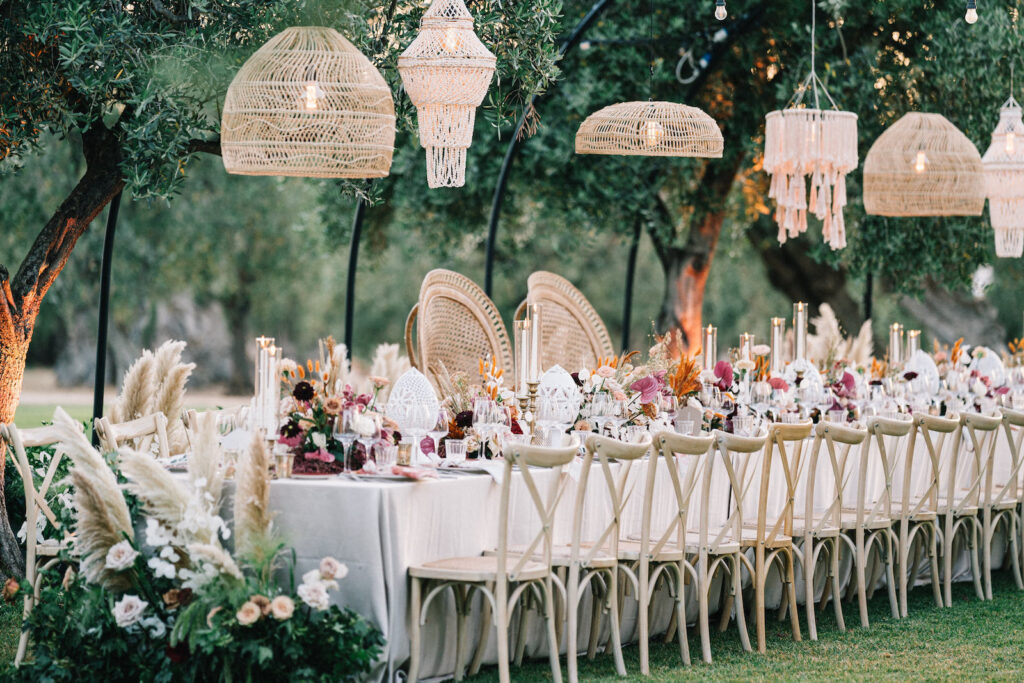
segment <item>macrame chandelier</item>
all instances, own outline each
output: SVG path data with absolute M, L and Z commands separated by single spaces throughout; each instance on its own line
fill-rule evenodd
M 395 118 L 391 90 L 372 63 L 334 29 L 321 27 L 290 27 L 269 40 L 246 61 L 231 82 L 226 95 L 221 127 L 221 147 L 224 166 L 229 173 L 248 175 L 271 175 L 338 178 L 377 178 L 389 175 L 394 146 Z
M 768 196 L 776 202 L 775 219 L 779 227 L 777 240 L 781 244 L 807 230 L 808 210 L 822 222 L 822 236 L 833 250 L 847 246 L 843 210 L 847 203 L 846 175 L 858 166 L 857 131 L 857 117 L 855 113 L 840 111 L 816 73 L 815 60 L 816 9 L 812 0 L 811 70 L 785 109 L 771 112 L 766 117 L 766 131 L 763 167 L 772 177 Z M 833 108 L 824 110 L 820 108 L 819 87 Z M 802 99 L 809 89 L 813 95 L 813 108 L 803 106 Z
M 465 184 L 466 152 L 472 141 L 476 109 L 483 101 L 495 70 L 496 58 L 482 43 L 473 31 L 473 19 L 463 0 L 434 0 L 423 17 L 418 35 L 398 59 L 398 68 L 405 89 L 417 109 L 420 143 L 427 153 L 426 163 L 429 188 L 460 187 Z
M 880 135 L 866 155 L 863 176 L 865 210 L 867 214 L 897 217 L 948 216 L 977 216 L 983 213 L 985 199 L 983 170 L 979 153 L 969 139 L 946 118 L 938 114 L 912 112 L 905 115 Z
M 721 131 L 715 121 L 700 109 L 672 102 L 637 101 L 614 104 L 591 114 L 580 127 L 575 137 L 575 151 L 579 154 L 596 154 L 722 158 L 724 143 Z
M 995 248 L 997 256 L 1013 258 L 1021 256 L 1024 251 L 1024 122 L 1022 118 L 1022 108 L 1012 96 L 1001 106 L 999 122 L 992 134 L 991 144 L 982 159 L 985 179 L 985 192 L 988 198 L 990 219 L 995 235 Z

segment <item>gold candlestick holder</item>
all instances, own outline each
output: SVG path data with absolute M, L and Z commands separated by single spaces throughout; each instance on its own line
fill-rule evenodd
M 531 437 L 535 437 L 535 428 L 536 424 L 535 417 L 536 404 L 539 381 L 527 381 L 528 395 L 527 419 L 528 421 Z

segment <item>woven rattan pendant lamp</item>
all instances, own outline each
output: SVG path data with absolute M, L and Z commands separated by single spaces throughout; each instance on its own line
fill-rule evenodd
M 677 103 L 660 101 L 634 101 L 610 105 L 588 116 L 578 130 L 575 139 L 576 154 L 604 154 L 611 155 L 722 158 L 724 144 L 722 133 L 714 119 L 700 109 Z M 654 57 L 653 4 L 651 0 L 650 15 L 650 70 L 649 91 L 653 92 Z
M 996 256 L 1013 258 L 1021 256 L 1024 251 L 1024 124 L 1021 107 L 1012 96 L 1001 107 L 999 122 L 992 134 L 991 144 L 982 159 L 985 178 L 985 192 L 989 202 L 989 214 L 995 237 Z
M 768 196 L 776 201 L 775 219 L 779 227 L 778 239 L 781 244 L 807 230 L 807 212 L 813 213 L 822 223 L 822 235 L 833 250 L 847 246 L 843 210 L 847 203 L 846 175 L 858 166 L 857 133 L 857 117 L 855 113 L 841 111 L 816 73 L 816 6 L 812 0 L 811 69 L 784 110 L 770 112 L 766 117 L 764 168 L 772 177 Z M 821 109 L 819 91 L 828 99 L 831 109 Z M 814 97 L 809 106 L 803 106 L 803 97 L 809 90 Z
M 912 112 L 905 115 L 880 135 L 867 154 L 864 166 L 864 205 L 867 214 L 897 217 L 946 216 L 978 216 L 983 212 L 985 199 L 983 173 L 980 155 L 969 139 L 946 118 L 938 114 Z
M 269 40 L 245 62 L 229 86 L 224 105 L 221 130 L 222 157 L 227 172 L 236 174 L 342 178 L 375 178 L 387 176 L 391 166 L 395 134 L 395 114 L 390 88 L 370 61 L 344 37 L 329 27 L 290 27 Z
M 434 0 L 423 17 L 418 35 L 398 59 L 398 68 L 405 89 L 417 110 L 420 142 L 427 152 L 428 187 L 462 187 L 465 183 L 466 152 L 472 141 L 476 109 L 483 101 L 495 70 L 496 58 L 482 43 L 473 30 L 473 19 L 463 0 Z

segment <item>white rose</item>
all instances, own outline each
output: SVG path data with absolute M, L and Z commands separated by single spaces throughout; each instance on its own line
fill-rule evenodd
M 328 556 L 323 558 L 319 566 L 320 578 L 327 580 L 334 579 L 341 580 L 347 575 L 348 571 L 347 566 L 340 562 L 336 559 Z
M 319 449 L 325 449 L 327 442 L 327 437 L 325 433 L 319 432 L 314 432 L 312 435 L 312 440 L 314 445 Z
M 740 359 L 735 365 L 735 369 L 742 371 L 752 371 L 756 367 L 754 361 L 746 359 Z
M 304 574 L 302 578 L 302 584 L 311 584 L 320 582 L 322 578 L 320 574 L 319 568 L 308 571 Z
M 293 601 L 290 597 L 283 595 L 279 595 L 272 600 L 270 604 L 270 611 L 274 618 L 280 621 L 289 619 L 293 614 L 295 606 Z
M 352 428 L 354 432 L 360 436 L 369 437 L 373 435 L 375 431 L 375 424 L 371 419 L 360 413 L 354 413 L 352 420 Z
M 988 392 L 988 388 L 980 378 L 977 378 L 972 386 L 972 390 L 975 395 L 981 396 L 985 396 Z
M 128 569 L 133 566 L 135 560 L 139 554 L 131 545 L 129 541 L 124 540 L 110 547 L 106 556 L 105 567 L 115 571 L 122 571 Z
M 176 570 L 175 565 L 159 558 L 154 557 L 149 559 L 147 564 L 154 572 L 154 578 L 161 578 L 174 579 L 176 576 Z
M 140 620 L 142 614 L 148 606 L 148 602 L 141 600 L 137 595 L 125 595 L 120 601 L 116 602 L 113 608 L 112 613 L 115 618 L 116 623 L 120 628 L 125 628 L 134 624 Z
M 305 604 L 319 611 L 326 610 L 329 606 L 329 596 L 325 585 L 320 581 L 315 583 L 304 583 L 298 587 L 297 592 L 299 596 Z

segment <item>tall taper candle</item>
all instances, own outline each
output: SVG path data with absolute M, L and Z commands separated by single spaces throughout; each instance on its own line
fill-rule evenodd
M 771 320 L 771 359 L 770 370 L 773 375 L 782 373 L 785 367 L 784 350 L 784 339 L 786 324 L 786 318 L 774 317 Z
M 808 305 L 804 302 L 796 302 L 793 307 L 794 333 L 794 360 L 805 360 L 806 354 L 808 319 Z
M 909 361 L 916 351 L 920 350 L 921 346 L 920 338 L 921 332 L 920 330 L 907 330 L 906 347 L 906 353 L 905 360 Z
M 704 330 L 703 355 L 703 369 L 708 370 L 713 370 L 717 359 L 717 328 L 709 324 Z
M 528 304 L 527 309 L 527 317 L 531 322 L 531 329 L 530 360 L 529 372 L 526 379 L 531 382 L 538 382 L 542 371 L 541 364 L 541 348 L 542 306 L 539 304 Z
M 742 333 L 740 336 L 740 340 L 739 355 L 741 360 L 753 360 L 752 348 L 755 342 L 755 335 L 748 333 Z
M 528 395 L 526 382 L 529 371 L 531 355 L 530 344 L 532 332 L 530 319 L 514 321 L 515 365 L 515 390 L 517 397 L 524 397 Z
M 894 367 L 902 363 L 903 329 L 901 323 L 892 323 L 890 327 L 888 355 L 888 360 L 890 367 Z

